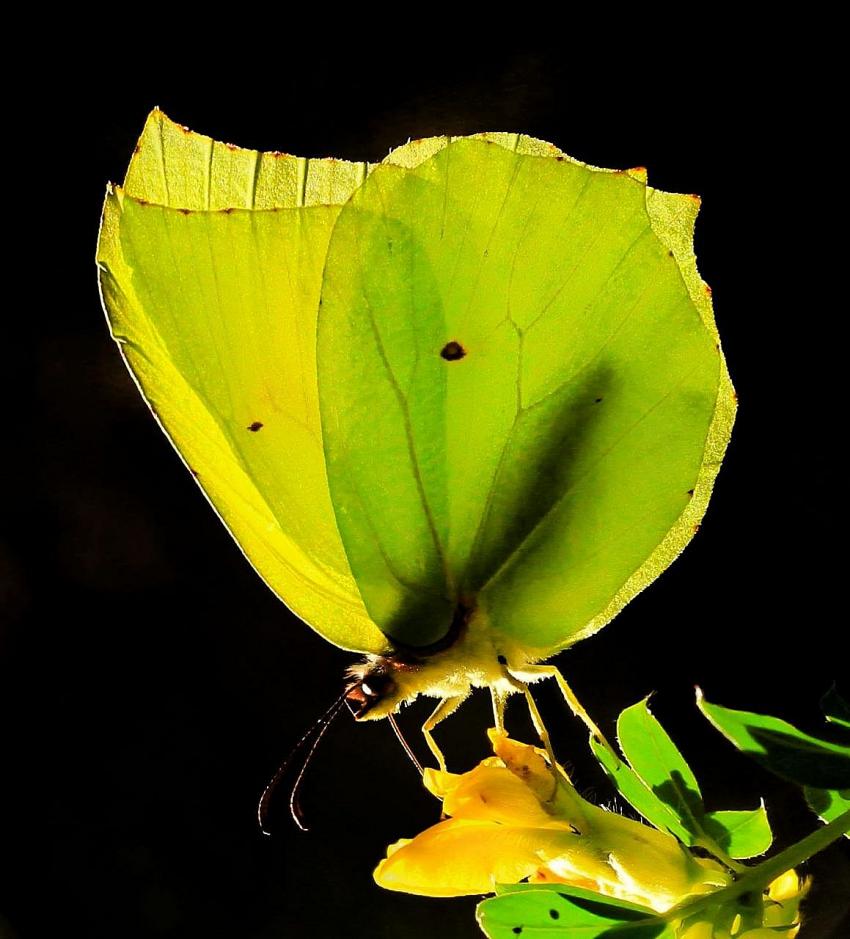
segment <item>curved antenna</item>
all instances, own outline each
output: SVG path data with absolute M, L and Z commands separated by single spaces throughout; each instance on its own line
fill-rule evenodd
M 403 734 L 393 714 L 390 712 L 387 716 L 389 722 L 399 742 L 416 769 L 418 773 L 422 776 L 424 772 L 423 768 Z
M 347 689 L 304 734 L 295 745 L 273 776 L 264 789 L 257 806 L 257 819 L 261 832 L 267 836 L 271 834 L 267 827 L 268 810 L 273 796 L 279 784 L 290 767 L 295 756 L 309 743 L 309 748 L 299 770 L 291 790 L 289 802 L 290 812 L 297 826 L 303 831 L 309 830 L 303 822 L 303 816 L 298 799 L 300 787 L 307 768 L 322 738 L 345 702 Z

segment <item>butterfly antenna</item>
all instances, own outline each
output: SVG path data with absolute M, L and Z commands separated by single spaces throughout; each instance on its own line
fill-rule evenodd
M 290 811 L 295 822 L 302 831 L 308 831 L 307 826 L 303 822 L 303 816 L 298 799 L 300 786 L 308 766 L 322 738 L 345 702 L 345 696 L 347 692 L 343 692 L 326 711 L 311 726 L 298 741 L 265 787 L 258 803 L 257 818 L 260 829 L 264 835 L 271 836 L 267 824 L 269 806 L 278 786 L 288 771 L 295 757 L 308 745 L 308 749 L 290 792 Z
M 399 742 L 419 774 L 423 775 L 424 771 L 422 767 L 392 714 L 387 715 L 390 724 Z

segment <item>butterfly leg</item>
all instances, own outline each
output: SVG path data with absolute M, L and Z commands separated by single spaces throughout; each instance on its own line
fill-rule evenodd
M 514 673 L 506 670 L 505 676 L 516 691 L 520 692 L 524 695 L 532 721 L 539 738 L 545 749 L 550 762 L 550 766 L 553 772 L 556 773 L 558 764 L 555 758 L 550 739 L 539 711 L 527 684 Z
M 433 736 L 432 732 L 436 725 L 455 711 L 465 698 L 465 696 L 456 696 L 442 699 L 422 727 L 422 732 L 429 748 L 438 761 L 439 769 L 443 772 L 447 771 L 445 759 Z
M 504 717 L 506 699 L 506 695 L 502 692 L 491 686 L 490 689 L 493 711 L 495 729 L 501 732 L 505 732 Z
M 519 672 L 515 673 L 516 677 L 532 681 L 544 677 L 553 677 L 573 714 L 583 722 L 595 739 L 599 742 L 619 761 L 619 757 L 612 746 L 578 700 L 575 694 L 559 670 L 554 666 L 527 666 Z

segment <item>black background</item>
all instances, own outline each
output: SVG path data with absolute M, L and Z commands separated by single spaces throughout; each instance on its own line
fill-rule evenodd
M 587 66 L 550 51 L 416 54 L 286 53 L 255 75 L 195 60 L 185 68 L 160 69 L 155 49 L 133 54 L 111 38 L 100 53 L 106 78 L 86 83 L 69 60 L 49 93 L 29 101 L 13 147 L 23 169 L 16 283 L 24 290 L 7 315 L 31 330 L 25 341 L 8 341 L 13 366 L 24 366 L 12 398 L 8 467 L 20 476 L 10 487 L 0 542 L 2 608 L 3 818 L 2 934 L 12 936 L 161 937 L 472 937 L 474 899 L 426 900 L 382 892 L 370 877 L 387 844 L 435 822 L 438 806 L 424 791 L 384 722 L 359 726 L 341 718 L 313 763 L 303 800 L 314 829 L 303 835 L 287 821 L 284 793 L 273 838 L 260 836 L 253 815 L 258 792 L 302 732 L 338 693 L 346 656 L 287 613 L 248 566 L 151 419 L 107 334 L 97 295 L 93 255 L 104 184 L 121 178 L 147 112 L 155 105 L 199 132 L 254 148 L 375 160 L 410 137 L 489 130 L 519 130 L 553 142 L 577 158 L 606 167 L 647 166 L 652 186 L 704 197 L 696 238 L 701 273 L 713 288 L 717 320 L 741 407 L 731 446 L 702 529 L 680 560 L 601 633 L 558 659 L 585 705 L 608 731 L 620 710 L 654 689 L 656 710 L 698 772 L 710 808 L 749 808 L 764 794 L 782 844 L 814 827 L 798 795 L 736 755 L 695 711 L 693 685 L 718 702 L 776 713 L 818 732 L 817 698 L 842 671 L 839 619 L 846 575 L 838 563 L 844 478 L 836 438 L 844 415 L 835 397 L 845 378 L 836 325 L 847 317 L 842 248 L 826 227 L 846 211 L 836 123 L 839 98 L 825 74 L 796 66 L 793 58 L 731 47 L 707 52 L 685 49 L 613 76 L 604 49 Z M 809 937 L 839 935 L 850 872 L 847 851 L 841 845 L 819 858 Z M 573 766 L 578 787 L 609 802 L 611 793 L 586 754 L 584 737 L 551 688 L 539 693 L 560 754 Z M 437 732 L 453 768 L 466 769 L 485 754 L 488 702 L 479 694 Z M 424 751 L 416 728 L 429 709 L 420 702 L 401 716 L 414 746 Z M 517 704 L 508 722 L 519 736 L 529 730 Z

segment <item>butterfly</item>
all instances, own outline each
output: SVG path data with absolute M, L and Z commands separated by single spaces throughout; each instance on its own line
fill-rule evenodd
M 650 188 L 644 170 L 612 171 L 590 167 L 531 137 L 499 133 L 409 141 L 375 165 L 246 150 L 193 133 L 155 110 L 149 117 L 122 186 L 108 187 L 97 255 L 102 298 L 112 335 L 149 407 L 259 576 L 295 614 L 335 645 L 365 656 L 350 672 L 346 696 L 358 719 L 382 718 L 421 693 L 440 699 L 423 730 L 437 761 L 446 766 L 431 731 L 476 687 L 491 688 L 497 727 L 509 693 L 523 692 L 540 727 L 527 683 L 553 674 L 573 709 L 589 722 L 563 677 L 544 660 L 601 628 L 675 559 L 698 529 L 735 420 L 735 397 L 713 320 L 710 292 L 698 275 L 691 239 L 700 200 Z

